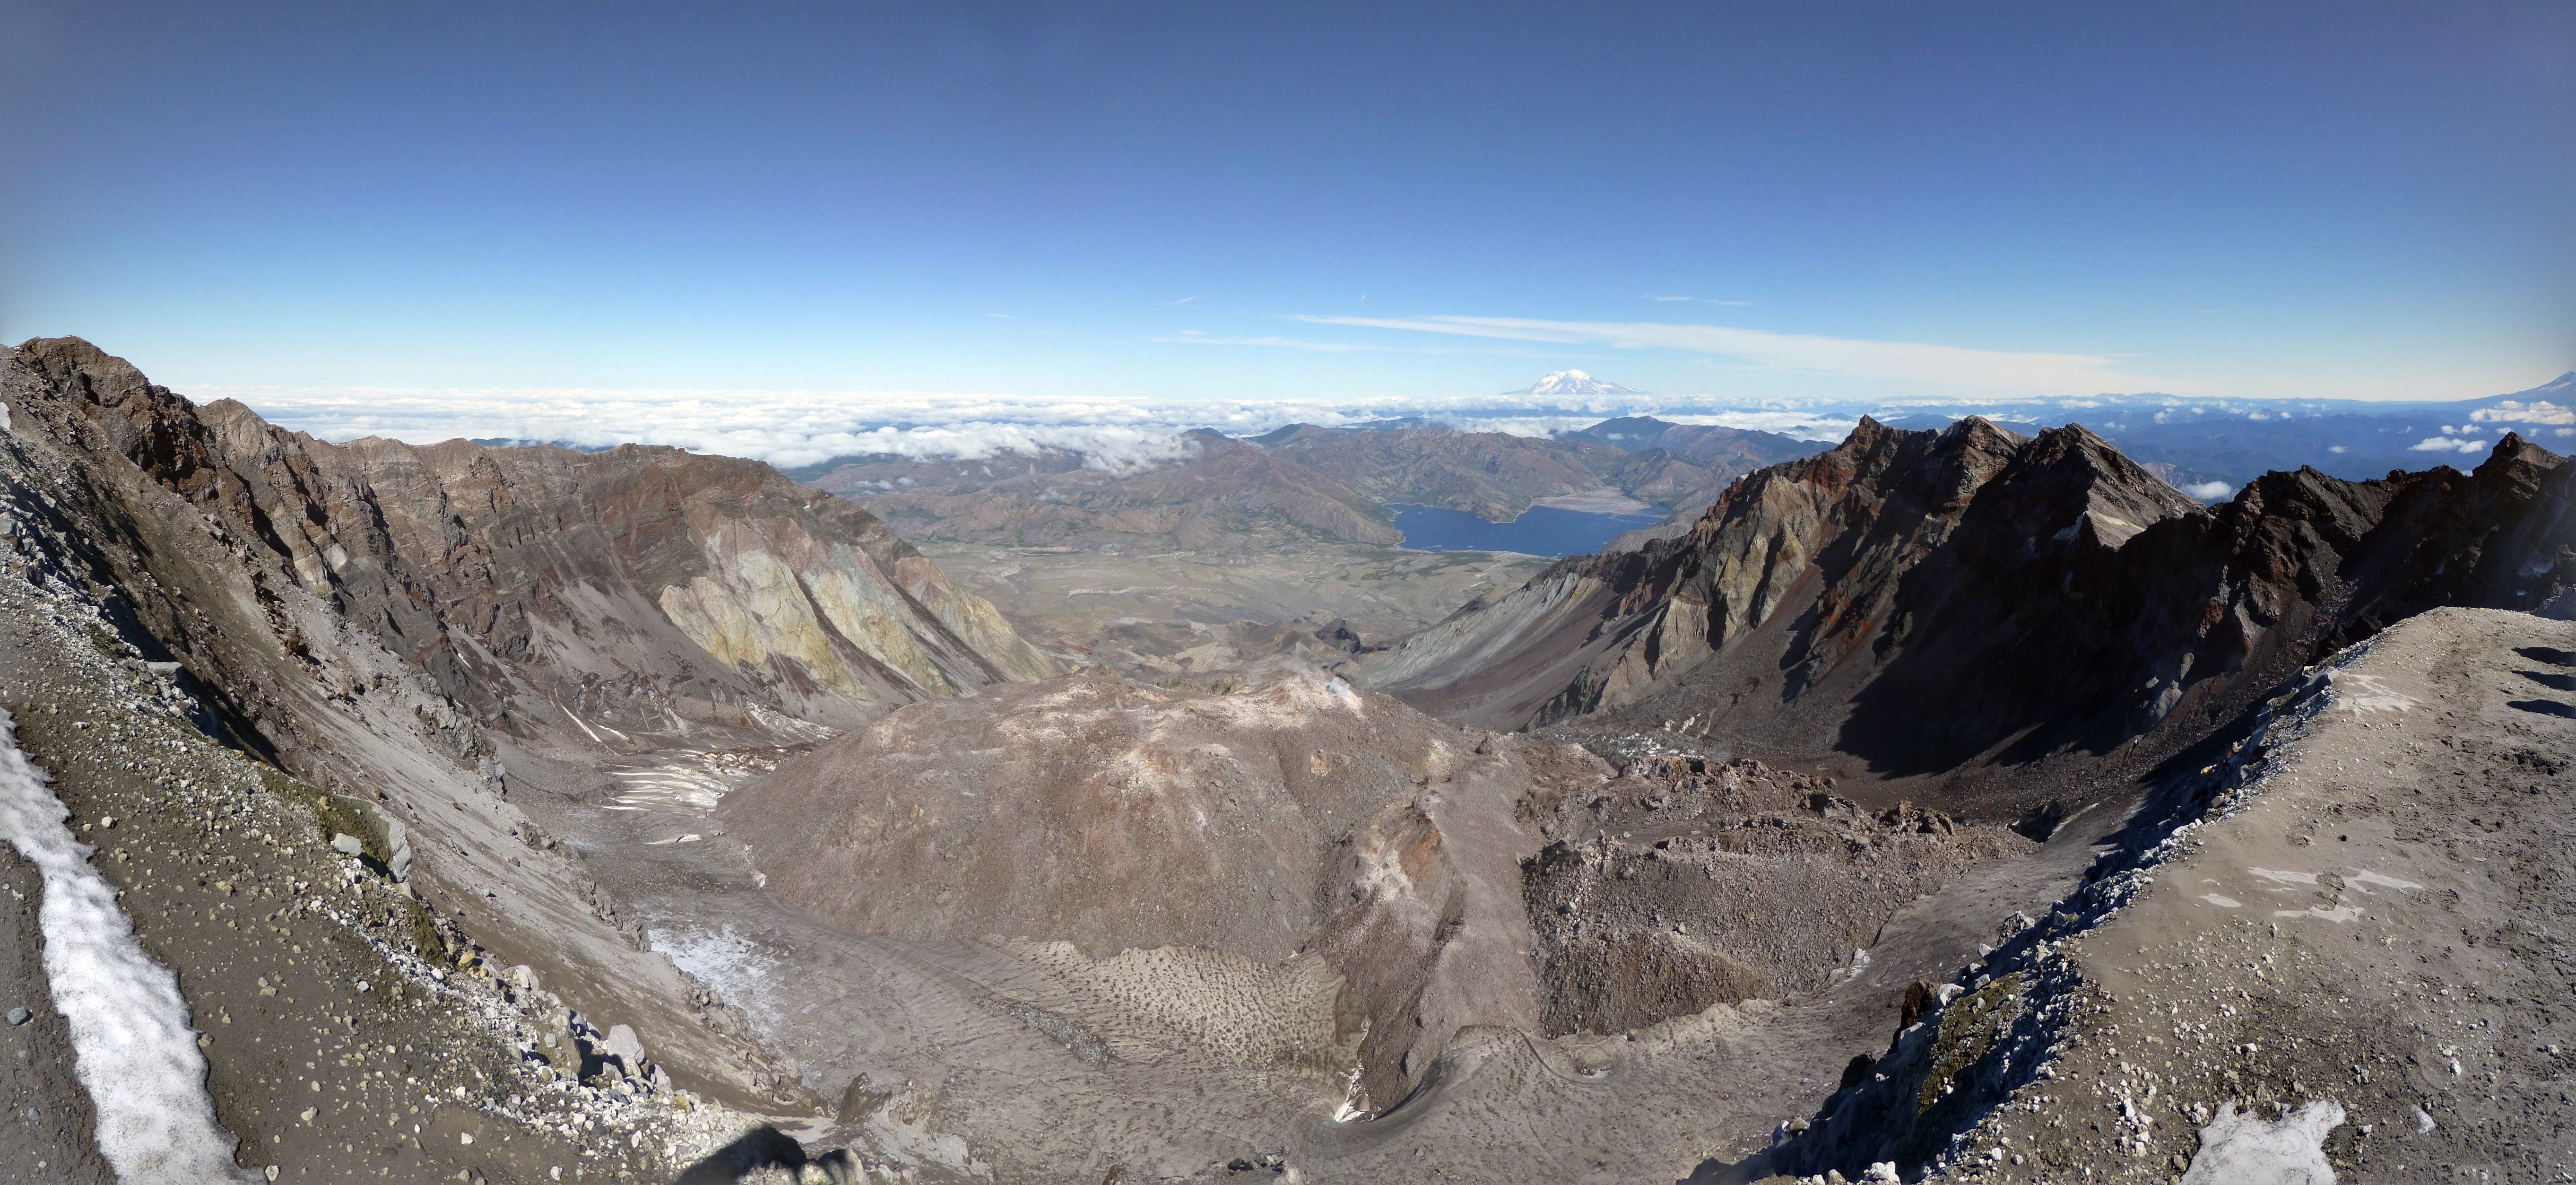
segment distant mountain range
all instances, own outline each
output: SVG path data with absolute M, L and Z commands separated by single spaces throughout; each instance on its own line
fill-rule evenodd
M 1826 446 L 1772 433 L 1628 417 L 1555 438 L 1469 431 L 1412 420 L 1339 428 L 1299 423 L 1240 440 L 1204 430 L 1189 435 L 1196 449 L 1178 461 L 1148 469 L 1117 471 L 1088 467 L 1079 455 L 1063 450 L 982 460 L 934 460 L 885 455 L 840 458 L 788 472 L 799 481 L 858 500 L 909 537 L 1015 546 L 1076 546 L 1127 551 L 1267 550 L 1300 536 L 1325 541 L 1389 545 L 1398 541 L 1390 505 L 1429 505 L 1508 522 L 1540 501 L 1607 490 L 1690 517 L 1745 472 L 1819 451 Z
M 2080 423 L 2162 477 L 2208 501 L 2223 497 L 2263 473 L 2306 466 L 2352 481 L 2482 458 L 2508 430 L 2560 451 L 2576 444 L 2576 371 L 2522 392 L 2451 402 L 2189 398 L 2152 394 L 1861 408 L 1892 428 L 1937 429 L 1973 414 L 2022 434 Z

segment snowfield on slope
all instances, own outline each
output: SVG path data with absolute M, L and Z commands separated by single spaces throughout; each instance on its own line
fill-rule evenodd
M 56 1007 L 67 1021 L 77 1058 L 77 1075 L 97 1110 L 97 1143 L 124 1185 L 202 1185 L 209 1182 L 255 1180 L 232 1164 L 237 1140 L 218 1123 L 205 1084 L 207 1067 L 174 975 L 143 952 L 111 886 L 86 862 L 91 849 L 76 840 L 66 824 L 69 813 L 48 787 L 46 775 L 16 747 L 14 721 L 0 709 L 0 834 L 41 870 L 44 880 L 40 919 L 46 971 Z

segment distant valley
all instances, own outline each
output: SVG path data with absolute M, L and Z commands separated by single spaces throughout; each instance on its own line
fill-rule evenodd
M 1207 431 L 1190 433 L 1181 458 L 1154 466 L 1100 466 L 1067 449 L 960 461 L 884 455 L 842 458 L 788 471 L 807 485 L 851 498 L 970 582 L 1057 649 L 1148 678 L 1202 677 L 1277 655 L 1344 657 L 1421 629 L 1477 596 L 1514 586 L 1572 542 L 1597 546 L 1663 519 L 1685 519 L 1739 475 L 1822 447 L 1776 434 L 1626 417 L 1561 437 L 1530 437 L 1403 422 L 1346 429 L 1297 424 L 1238 440 Z M 1458 527 L 1430 526 L 1438 556 L 1409 545 L 1397 524 L 1406 507 L 1459 519 L 1494 552 L 1471 549 Z M 1514 519 L 1538 515 L 1515 536 Z M 1513 553 L 1513 543 L 1547 554 Z

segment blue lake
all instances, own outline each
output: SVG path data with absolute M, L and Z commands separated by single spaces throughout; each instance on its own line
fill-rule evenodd
M 1405 548 L 1429 551 L 1507 551 L 1550 557 L 1599 553 L 1619 534 L 1656 524 L 1665 516 L 1661 509 L 1631 514 L 1590 513 L 1547 507 L 1533 507 L 1508 524 L 1490 522 L 1464 512 L 1428 506 L 1390 505 L 1395 514 L 1394 524 L 1404 535 Z

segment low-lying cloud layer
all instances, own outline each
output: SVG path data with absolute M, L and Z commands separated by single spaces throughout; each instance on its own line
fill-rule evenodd
M 788 467 L 866 453 L 963 460 L 1055 449 L 1080 452 L 1093 467 L 1116 470 L 1155 464 L 1187 454 L 1184 432 L 1208 428 L 1234 437 L 1302 422 L 1338 427 L 1412 417 L 1470 430 L 1539 436 L 1582 427 L 1616 415 L 1660 414 L 1677 422 L 1717 423 L 1824 440 L 1841 438 L 1857 419 L 1851 412 L 1773 404 L 1721 407 L 1649 396 L 1578 403 L 1488 397 L 1395 401 L 1064 400 L 1009 395 L 894 392 L 567 390 L 324 390 L 277 388 L 201 388 L 188 395 L 239 399 L 276 423 L 336 442 L 376 435 L 420 444 L 455 438 L 558 442 L 587 447 L 634 442 L 753 458 Z
M 970 460 L 1060 450 L 1079 454 L 1090 468 L 1123 472 L 1192 455 L 1188 432 L 1205 429 L 1240 438 L 1301 422 L 1341 428 L 1401 421 L 1543 438 L 1619 416 L 1649 415 L 1673 422 L 1755 429 L 1822 443 L 1841 440 L 1865 414 L 1909 426 L 1937 426 L 1968 414 L 1985 415 L 2023 430 L 2078 421 L 2171 467 L 2171 478 L 2193 491 L 2252 478 L 2243 447 L 2262 451 L 2261 468 L 2334 463 L 2345 456 L 2463 462 L 2487 451 L 2507 428 L 2565 449 L 2576 415 L 2561 401 L 2562 381 L 2518 396 L 2453 404 L 2377 404 L 2323 400 L 2270 400 L 2153 394 L 1893 400 L 1742 401 L 1630 391 L 1605 395 L 1517 394 L 1403 399 L 1225 400 L 1036 397 L 1012 394 L 873 391 L 199 388 L 186 395 L 237 398 L 281 425 L 339 442 L 373 434 L 420 444 L 458 438 L 600 447 L 633 442 L 758 459 L 789 468 L 863 454 Z M 2203 439 L 2244 441 L 2226 460 L 2190 443 Z

